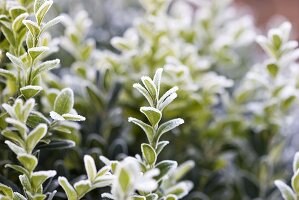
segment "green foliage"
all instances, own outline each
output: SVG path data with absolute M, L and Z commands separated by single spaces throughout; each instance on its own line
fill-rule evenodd
M 109 44 L 103 45 L 100 37 L 109 33 L 110 22 L 94 29 L 87 12 L 59 7 L 66 2 L 47 0 L 2 0 L 0 4 L 0 149 L 0 199 L 64 199 L 77 200 L 82 199 L 151 200 L 202 199 L 277 199 L 279 194 L 273 185 L 274 180 L 289 176 L 285 169 L 288 159 L 285 152 L 289 152 L 289 132 L 293 130 L 298 105 L 298 43 L 291 39 L 291 24 L 287 21 L 276 28 L 271 28 L 266 36 L 257 36 L 251 16 L 242 16 L 229 0 L 192 1 L 152 0 L 140 0 L 140 15 L 121 36 L 114 36 Z M 297 199 L 299 188 L 298 155 L 296 154 L 293 165 L 293 175 L 291 187 L 281 181 L 274 181 L 285 199 Z M 98 2 L 91 0 L 83 6 L 98 8 Z M 121 23 L 115 19 L 121 14 L 112 11 L 111 23 Z M 57 17 L 52 17 L 61 10 L 70 12 Z M 109 7 L 113 8 L 113 2 L 109 0 Z M 185 176 L 191 181 L 182 181 Z M 53 26 L 62 22 L 62 26 Z
M 92 157 L 86 155 L 84 158 L 84 162 L 88 180 L 82 180 L 75 183 L 73 188 L 65 177 L 59 177 L 58 179 L 59 183 L 63 188 L 69 200 L 75 200 L 80 199 L 88 192 L 97 188 L 105 187 L 111 185 L 112 182 L 114 177 L 111 175 L 109 166 L 104 167 L 98 171 L 96 169 L 95 163 Z
M 0 133 L 7 139 L 5 142 L 7 144 L 11 151 L 15 153 L 18 160 L 20 164 L 15 165 L 7 164 L 6 167 L 11 168 L 17 171 L 23 175 L 19 176 L 20 181 L 28 199 L 45 199 L 47 195 L 43 194 L 43 189 L 42 184 L 48 179 L 56 175 L 56 171 L 51 170 L 45 171 L 35 171 L 38 163 L 38 159 L 34 151 L 39 143 L 43 141 L 46 136 L 48 129 L 47 124 L 40 123 L 33 130 L 29 131 L 29 129 L 26 125 L 29 116 L 33 109 L 35 103 L 34 99 L 28 99 L 25 104 L 21 99 L 17 99 L 13 106 L 6 104 L 1 105 L 5 109 L 9 116 L 5 119 L 9 126 Z M 12 198 L 16 198 L 11 195 L 10 196 Z
M 170 196 L 176 199 L 183 198 L 189 192 L 192 187 L 191 182 L 178 182 L 181 177 L 169 181 L 169 176 L 177 167 L 177 161 L 166 160 L 156 163 L 158 154 L 156 151 L 161 152 L 160 139 L 162 134 L 171 130 L 183 123 L 183 119 L 176 119 L 165 122 L 164 128 L 159 126 L 159 122 L 162 117 L 162 112 L 154 107 L 159 107 L 159 101 L 166 98 L 159 98 L 162 72 L 162 69 L 158 69 L 153 79 L 146 77 L 141 77 L 144 87 L 140 85 L 138 90 L 144 91 L 145 97 L 150 103 L 155 102 L 152 107 L 143 107 L 140 109 L 152 124 L 151 126 L 135 118 L 129 118 L 130 121 L 140 126 L 147 135 L 149 144 L 143 143 L 141 146 L 142 157 L 136 154 L 136 158 L 128 157 L 121 161 L 111 161 L 104 157 L 100 159 L 107 165 L 97 172 L 94 158 L 85 155 L 84 160 L 87 176 L 87 180 L 82 180 L 75 183 L 73 187 L 66 178 L 60 176 L 59 182 L 66 192 L 68 199 L 81 199 L 84 195 L 94 189 L 109 186 L 111 187 L 111 193 L 105 193 L 101 196 L 112 199 L 123 200 L 138 198 L 148 198 L 153 195 L 156 200 L 157 198 L 164 199 Z M 159 184 L 166 183 L 168 180 L 167 188 L 158 188 Z M 168 142 L 163 141 L 164 147 Z M 173 93 L 168 91 L 165 95 Z M 189 171 L 188 167 L 183 170 Z

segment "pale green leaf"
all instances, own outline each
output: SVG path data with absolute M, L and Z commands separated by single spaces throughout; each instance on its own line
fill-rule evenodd
M 75 190 L 65 177 L 59 177 L 58 180 L 59 183 L 64 190 L 67 196 L 68 200 L 78 200 L 78 196 Z
M 148 144 L 143 143 L 141 146 L 142 154 L 144 158 L 150 166 L 154 165 L 156 162 L 157 156 L 155 150 Z
M 162 114 L 158 109 L 150 107 L 141 107 L 140 110 L 143 114 L 145 114 L 147 118 L 153 127 L 154 127 L 160 122 L 162 115 Z
M 86 170 L 89 181 L 92 183 L 96 177 L 97 173 L 96 166 L 94 160 L 91 156 L 87 155 L 84 156 L 84 160 L 85 170 Z
M 40 86 L 33 85 L 30 85 L 20 88 L 20 90 L 23 96 L 27 99 L 29 99 L 35 96 L 43 90 L 44 89 Z
M 141 128 L 142 128 L 145 133 L 146 133 L 147 137 L 150 142 L 153 141 L 154 135 L 154 131 L 152 127 L 138 119 L 130 117 L 128 120 L 130 122 L 132 122 L 137 125 Z
M 74 96 L 73 92 L 70 88 L 66 88 L 62 90 L 56 98 L 54 104 L 54 111 L 61 115 L 64 114 L 69 113 L 73 107 L 74 103 Z
M 54 1 L 50 0 L 45 2 L 38 8 L 37 12 L 35 12 L 36 19 L 38 24 L 40 25 L 42 22 L 45 16 L 51 7 L 53 3 L 53 2 Z
M 52 170 L 47 170 L 49 171 L 40 171 L 32 173 L 31 180 L 33 188 L 38 188 L 48 179 L 55 176 L 56 175 L 56 171 Z
M 27 151 L 31 153 L 32 151 L 35 147 L 46 134 L 47 132 L 47 125 L 45 124 L 39 124 L 37 127 L 30 132 L 26 141 Z
M 295 194 L 290 187 L 283 182 L 279 180 L 277 180 L 274 182 L 276 186 L 277 186 L 281 193 L 283 198 L 285 199 L 283 200 L 295 200 L 297 199 Z
M 33 37 L 35 37 L 39 36 L 40 32 L 40 28 L 38 24 L 37 23 L 30 20 L 23 20 L 23 23 L 27 28 L 30 32 Z
M 17 155 L 17 158 L 24 167 L 30 172 L 34 171 L 35 167 L 36 168 L 38 161 L 36 157 L 32 155 L 25 153 L 21 153 Z

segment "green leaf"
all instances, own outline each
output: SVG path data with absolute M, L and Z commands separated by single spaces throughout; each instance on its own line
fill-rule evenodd
M 140 110 L 143 114 L 145 114 L 147 118 L 153 127 L 154 127 L 160 122 L 162 115 L 162 114 L 158 109 L 150 107 L 141 107 Z
M 158 142 L 156 150 L 157 155 L 159 155 L 162 150 L 163 150 L 165 146 L 169 144 L 169 141 L 162 141 Z
M 89 40 L 86 44 L 82 49 L 81 54 L 82 59 L 85 61 L 89 59 L 91 55 L 92 51 L 93 52 L 95 46 L 94 42 L 95 43 L 93 40 Z
M 154 165 L 156 162 L 157 156 L 155 150 L 148 144 L 143 143 L 141 146 L 141 148 L 142 154 L 144 158 L 150 166 Z
M 151 107 L 155 107 L 153 100 L 151 96 L 147 90 L 142 86 L 138 83 L 134 83 L 136 84 L 133 84 L 133 87 L 139 91 L 146 99 L 149 103 Z
M 13 107 L 8 104 L 4 103 L 3 105 L 2 103 L 2 106 L 7 113 L 8 113 L 10 117 L 14 118 L 18 117 L 15 115 L 15 112 L 13 108 Z
M 22 28 L 17 32 L 19 32 L 17 36 L 16 37 L 16 45 L 20 52 L 23 52 L 24 47 L 23 44 L 24 41 L 26 36 L 27 30 L 26 28 Z M 29 33 L 28 35 L 30 35 Z
M 184 123 L 184 120 L 180 118 L 175 119 L 171 120 L 170 120 L 162 124 L 158 129 L 157 133 L 155 137 L 156 141 L 159 141 L 160 137 L 165 133 L 175 128 Z
M 96 179 L 99 178 L 104 175 L 108 172 L 109 172 L 110 168 L 110 166 L 105 166 L 102 168 L 97 172 Z
M 26 153 L 24 149 L 19 146 L 18 146 L 15 144 L 7 140 L 6 139 L 5 144 L 7 144 L 10 149 L 17 155 L 19 154 Z
M 117 177 L 118 177 L 118 180 L 120 185 L 123 192 L 124 193 L 126 194 L 128 191 L 130 184 L 130 177 L 128 172 L 123 168 L 121 168 Z
M 27 171 L 24 167 L 17 165 L 6 164 L 5 167 L 6 168 L 10 168 L 16 171 L 21 173 L 22 174 L 29 175 L 28 169 Z
M 39 36 L 40 32 L 40 28 L 38 24 L 30 20 L 23 20 L 23 23 L 27 28 L 30 32 L 33 37 L 35 38 Z
M 56 60 L 52 60 L 44 62 L 37 66 L 37 67 L 34 71 L 32 76 L 35 77 L 40 74 L 44 72 L 46 72 L 55 68 L 57 68 L 60 62 L 60 60 L 58 59 L 54 59 Z
M 163 179 L 164 178 L 177 167 L 177 162 L 168 160 L 164 160 L 166 161 L 162 161 L 155 166 L 155 168 L 159 169 L 160 173 L 159 175 L 154 178 L 158 181 L 159 181 Z
M 23 25 L 22 21 L 28 17 L 29 15 L 28 13 L 24 13 L 20 15 L 13 21 L 12 26 L 12 28 L 14 32 L 18 32 L 18 31 L 22 26 Z
M 267 69 L 270 74 L 272 77 L 276 77 L 277 74 L 279 70 L 279 67 L 274 63 L 271 63 L 267 64 Z
M 158 68 L 160 69 L 157 69 L 153 79 L 153 81 L 157 88 L 157 92 L 159 95 L 160 91 L 161 79 L 162 78 L 163 68 Z
M 272 35 L 272 39 L 274 48 L 277 50 L 279 50 L 282 44 L 282 42 L 283 42 L 281 37 L 276 33 L 275 33 L 273 34 Z
M 19 178 L 20 181 L 25 190 L 26 192 L 26 190 L 31 191 L 32 189 L 30 181 L 26 175 L 20 175 Z
M 74 121 L 85 121 L 86 118 L 80 115 L 71 114 L 67 113 L 69 114 L 63 114 L 62 116 L 65 120 Z
M 13 190 L 9 187 L 5 185 L 0 183 L 0 194 L 4 194 L 6 196 L 13 198 L 14 194 L 13 196 Z
M 0 69 L 0 76 L 2 76 L 10 80 L 11 80 L 15 81 L 16 79 L 16 77 L 13 72 L 3 69 Z
M 162 111 L 165 107 L 169 105 L 175 98 L 176 100 L 177 95 L 176 91 L 178 90 L 178 87 L 174 86 L 176 87 L 174 87 L 169 90 L 159 99 L 158 104 L 158 109 Z
M 23 139 L 20 137 L 19 136 L 17 133 L 12 131 L 8 129 L 6 129 L 2 131 L 1 134 L 5 137 L 11 140 L 12 141 L 13 141 L 21 145 L 24 145 Z
M 33 34 L 27 34 L 26 40 L 26 44 L 28 48 L 33 48 L 35 45 L 35 40 L 34 36 L 31 35 Z
M 64 190 L 68 198 L 68 200 L 78 200 L 78 198 L 77 194 L 75 190 L 65 177 L 59 177 L 58 180 L 59 183 Z
M 44 89 L 40 86 L 33 85 L 30 85 L 20 88 L 20 90 L 23 96 L 27 99 L 29 99 L 35 96 L 43 90 Z
M 34 13 L 38 13 L 37 12 L 40 8 L 47 0 L 34 0 L 34 4 L 33 9 L 34 7 Z
M 281 193 L 283 198 L 285 199 L 283 200 L 295 200 L 297 199 L 295 194 L 290 187 L 283 182 L 279 180 L 277 180 L 274 182 L 276 186 L 277 186 Z
M 299 170 L 297 170 L 294 174 L 292 178 L 292 184 L 293 190 L 296 192 L 294 193 L 299 193 Z
M 1 26 L 1 31 L 7 40 L 10 44 L 11 45 L 14 47 L 16 47 L 16 43 L 13 35 L 14 35 L 12 31 L 6 27 L 5 26 Z
M 45 124 L 39 124 L 37 127 L 30 132 L 26 141 L 27 151 L 31 153 L 32 151 L 35 147 L 46 134 L 47 132 L 47 125 Z
M 163 96 L 159 99 L 159 103 L 161 103 L 166 100 L 166 98 L 170 96 L 171 94 L 176 93 L 176 91 L 179 89 L 177 88 L 179 87 L 175 86 L 173 87 L 163 94 Z
M 36 157 L 32 155 L 26 153 L 22 153 L 17 155 L 17 158 L 24 167 L 30 172 L 34 171 L 34 170 L 36 167 L 38 163 L 38 161 Z
M 35 12 L 36 19 L 38 24 L 41 25 L 42 22 L 45 16 L 51 7 L 53 3 L 53 2 L 54 1 L 50 0 L 45 2 L 38 8 L 37 12 Z
M 20 119 L 24 124 L 27 121 L 30 114 L 32 112 L 35 105 L 35 101 L 34 99 L 30 99 L 26 101 L 22 109 L 22 117 Z
M 96 166 L 94 160 L 91 156 L 87 155 L 84 156 L 84 161 L 85 169 L 87 173 L 88 178 L 91 183 L 93 182 L 97 174 Z
M 141 79 L 143 83 L 150 95 L 153 101 L 156 102 L 158 99 L 158 94 L 156 86 L 152 80 L 153 79 L 148 78 L 150 77 L 145 76 L 144 75 Z
M 45 46 L 42 46 L 38 47 L 33 47 L 28 49 L 29 54 L 33 61 L 40 56 L 45 52 L 49 50 L 49 48 Z
M 16 56 L 13 55 L 8 52 L 7 51 L 6 55 L 14 65 L 15 66 L 21 69 L 23 69 L 23 63 L 21 59 L 16 57 Z
M 26 135 L 28 131 L 28 127 L 27 129 L 26 125 L 19 121 L 12 118 L 6 118 L 6 120 L 5 118 L 6 122 L 12 125 L 16 128 L 17 128 L 19 132 L 23 139 L 26 138 Z
M 159 110 L 163 111 L 164 108 L 174 101 L 177 97 L 177 93 L 174 93 L 172 94 L 165 99 L 165 101 L 161 102 L 158 107 L 159 109 Z
M 152 142 L 150 141 L 153 141 L 154 135 L 154 131 L 152 127 L 138 119 L 130 117 L 128 120 L 130 122 L 132 122 L 137 125 L 141 128 L 142 128 L 145 133 L 146 133 L 148 140 L 148 141 Z
M 61 22 L 62 20 L 62 16 L 59 16 L 55 18 L 46 23 L 42 28 L 41 33 L 45 32 L 47 30 L 53 26 Z
M 54 111 L 59 114 L 61 115 L 64 114 L 69 113 L 73 107 L 74 103 L 74 96 L 73 91 L 69 88 L 64 88 L 56 98 L 54 104 Z
M 88 180 L 82 180 L 74 184 L 75 189 L 79 197 L 81 197 L 85 195 L 91 188 L 90 183 Z
M 64 121 L 65 119 L 59 114 L 53 111 L 51 111 L 50 114 L 50 116 L 53 120 L 58 121 Z
M 9 9 L 9 13 L 12 18 L 15 18 L 25 12 L 26 12 L 26 8 L 25 8 L 21 6 L 17 5 L 15 6 L 14 6 Z
M 39 188 L 45 181 L 51 177 L 54 177 L 56 175 L 56 171 L 52 170 L 47 170 L 49 171 L 40 171 L 32 173 L 31 180 L 31 181 L 33 188 Z

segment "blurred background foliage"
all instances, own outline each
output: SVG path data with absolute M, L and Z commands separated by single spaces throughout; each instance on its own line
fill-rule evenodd
M 165 113 L 165 120 L 179 116 L 185 120 L 185 124 L 167 137 L 172 141 L 167 150 L 161 154 L 161 159 L 173 159 L 181 163 L 187 160 L 195 160 L 195 166 L 186 179 L 191 179 L 195 186 L 187 199 L 201 200 L 236 199 L 280 199 L 280 195 L 274 185 L 274 180 L 279 178 L 290 179 L 291 160 L 298 147 L 294 134 L 298 129 L 296 122 L 298 102 L 297 98 L 298 90 L 297 50 L 289 42 L 289 24 L 284 24 L 264 38 L 258 40 L 259 46 L 255 41 L 258 35 L 268 33 L 256 27 L 253 16 L 243 7 L 236 7 L 231 0 L 86 0 L 55 0 L 53 15 L 60 14 L 64 16 L 63 24 L 51 30 L 53 39 L 51 44 L 56 47 L 56 51 L 50 57 L 61 59 L 61 68 L 44 78 L 51 91 L 69 86 L 74 90 L 76 111 L 87 118 L 80 131 L 76 130 L 71 134 L 59 133 L 77 143 L 76 147 L 64 150 L 63 155 L 60 150 L 43 151 L 40 156 L 42 167 L 48 169 L 56 169 L 58 173 L 75 182 L 77 177 L 84 174 L 83 155 L 89 154 L 96 158 L 102 154 L 110 159 L 118 159 L 139 153 L 139 144 L 145 139 L 139 128 L 131 127 L 127 122 L 128 115 L 143 119 L 138 110 L 144 101 L 139 94 L 132 90 L 132 84 L 145 74 L 152 76 L 158 67 L 163 67 L 166 73 L 165 90 L 176 84 L 179 88 L 178 98 Z M 1 158 L 2 162 L 0 166 L 5 178 L 16 176 L 3 169 L 3 165 L 9 157 L 9 153 L 2 153 Z M 96 191 L 85 198 L 92 199 L 103 191 Z M 271 36 L 278 35 L 278 44 Z M 281 20 L 274 20 L 273 24 L 278 25 Z M 42 103 L 48 101 L 41 98 Z

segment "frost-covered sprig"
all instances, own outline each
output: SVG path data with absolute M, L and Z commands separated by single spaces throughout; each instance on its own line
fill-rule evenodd
M 160 162 L 157 162 L 157 157 L 169 142 L 170 141 L 160 141 L 162 135 L 170 131 L 175 128 L 184 123 L 184 120 L 180 118 L 170 120 L 160 124 L 162 117 L 162 111 L 172 102 L 176 99 L 178 87 L 173 87 L 163 94 L 161 96 L 161 81 L 163 69 L 161 68 L 156 71 L 156 72 L 152 80 L 149 76 L 143 76 L 141 79 L 143 85 L 136 83 L 132 86 L 136 89 L 145 97 L 149 104 L 149 106 L 145 107 L 141 107 L 140 110 L 146 117 L 148 120 L 148 124 L 138 119 L 130 117 L 128 122 L 132 122 L 142 128 L 146 135 L 148 140 L 148 144 L 144 143 L 141 145 L 142 157 L 137 156 L 143 171 L 147 172 L 148 170 L 158 169 L 160 173 L 154 177 L 158 183 L 162 182 L 168 179 L 173 170 L 177 168 L 177 162 L 168 160 L 164 160 Z M 188 182 L 188 185 L 183 184 L 183 182 L 179 183 L 173 182 L 172 188 L 177 188 L 179 192 L 170 193 L 171 189 L 164 189 L 160 188 L 161 192 L 160 196 L 164 196 L 163 198 L 168 199 L 168 195 L 175 196 L 172 198 L 181 198 L 186 195 L 192 187 L 192 183 Z M 146 198 L 145 196 L 142 198 Z
M 37 199 L 44 199 L 48 196 L 43 193 L 43 184 L 46 180 L 55 176 L 57 172 L 53 170 L 43 171 L 35 171 L 38 164 L 38 152 L 36 148 L 39 143 L 44 142 L 47 135 L 48 129 L 47 124 L 43 123 L 40 123 L 32 129 L 26 125 L 36 118 L 29 114 L 33 113 L 33 108 L 35 105 L 34 99 L 29 99 L 24 103 L 21 99 L 17 99 L 13 106 L 6 104 L 1 105 L 5 109 L 9 116 L 5 120 L 8 125 L 1 133 L 7 140 L 5 142 L 13 153 L 17 155 L 16 156 L 20 164 L 6 164 L 6 167 L 10 168 L 20 173 L 19 179 L 23 187 L 24 192 L 24 196 L 20 194 L 16 193 L 12 195 L 12 190 L 5 186 L 1 185 L 0 190 L 6 194 L 6 198 L 18 198 L 13 196 L 17 195 L 21 199 L 27 199 L 32 200 Z M 48 194 L 51 198 L 57 192 L 53 191 L 55 192 Z
M 99 188 L 105 187 L 111 185 L 113 180 L 114 180 L 114 176 L 110 173 L 110 166 L 106 166 L 102 168 L 99 170 L 96 169 L 96 167 L 94 159 L 90 156 L 86 155 L 84 158 L 84 162 L 85 168 L 87 175 L 87 179 L 85 180 L 81 180 L 77 182 L 76 182 L 73 187 L 65 177 L 59 177 L 58 181 L 61 186 L 64 190 L 67 196 L 68 200 L 78 200 L 84 197 L 85 195 L 86 194 L 92 190 Z
M 11 96 L 16 94 L 24 96 L 24 98 L 28 99 L 38 94 L 43 89 L 40 85 L 40 75 L 47 71 L 57 67 L 59 63 L 59 60 L 51 60 L 43 62 L 41 60 L 46 54 L 53 50 L 53 48 L 49 49 L 49 36 L 46 31 L 54 25 L 60 22 L 60 17 L 57 17 L 47 22 L 44 22 L 44 18 L 53 4 L 53 0 L 34 0 L 33 13 L 34 20 L 28 19 L 31 17 L 31 13 L 26 11 L 27 9 L 19 5 L 8 8 L 10 15 L 3 15 L 0 22 L 2 24 L 1 29 L 10 47 L 5 49 L 8 51 L 6 54 L 12 64 L 11 68 L 0 70 L 0 75 L 5 77 L 7 79 L 8 85 L 6 93 Z M 29 8 L 28 11 L 32 11 Z M 26 43 L 26 49 L 24 48 Z
M 153 79 L 147 76 L 144 76 L 141 78 L 143 85 L 136 83 L 132 86 L 136 89 L 145 97 L 149 104 L 149 106 L 145 107 L 141 107 L 140 110 L 147 118 L 150 124 L 148 124 L 138 119 L 130 117 L 128 122 L 132 122 L 141 127 L 146 134 L 150 147 L 144 143 L 144 148 L 151 148 L 148 150 L 158 151 L 154 153 L 159 154 L 162 149 L 169 143 L 162 140 L 160 143 L 160 139 L 163 134 L 171 130 L 184 123 L 184 120 L 180 118 L 170 120 L 160 125 L 159 123 L 162 118 L 162 113 L 163 109 L 176 99 L 177 95 L 176 91 L 179 89 L 176 86 L 170 89 L 162 95 L 160 97 L 161 78 L 163 70 L 162 68 L 157 70 Z M 156 158 L 147 164 L 155 165 Z M 143 153 L 147 154 L 146 152 Z
M 163 69 L 158 69 L 153 79 L 146 76 L 141 78 L 144 85 L 134 83 L 134 87 L 148 100 L 150 107 L 143 107 L 139 110 L 148 118 L 149 124 L 135 118 L 129 118 L 130 121 L 140 126 L 144 131 L 148 138 L 149 144 L 144 143 L 141 145 L 142 157 L 136 154 L 136 158 L 128 157 L 121 161 L 111 161 L 104 157 L 100 157 L 102 161 L 107 165 L 97 172 L 94 160 L 89 156 L 85 156 L 84 161 L 88 179 L 79 181 L 72 186 L 65 177 L 60 177 L 59 182 L 65 191 L 69 200 L 75 200 L 80 199 L 89 192 L 97 188 L 111 186 L 111 192 L 102 194 L 102 196 L 108 198 L 116 200 L 134 200 L 151 198 L 164 200 L 179 199 L 187 195 L 193 186 L 191 182 L 186 181 L 178 182 L 182 177 L 186 173 L 193 167 L 194 163 L 190 161 L 184 164 L 174 172 L 177 166 L 177 162 L 168 160 L 164 160 L 157 163 L 157 156 L 169 142 L 167 141 L 160 141 L 161 136 L 165 133 L 175 128 L 184 122 L 180 118 L 171 120 L 159 125 L 162 115 L 163 109 L 173 101 L 177 96 L 176 92 L 178 88 L 174 87 L 169 90 L 160 97 L 161 78 Z M 160 188 L 157 186 L 164 185 Z
M 274 182 L 280 191 L 281 194 L 284 200 L 298 200 L 299 196 L 299 152 L 297 152 L 294 157 L 293 164 L 293 174 L 291 182 L 291 187 L 290 187 L 282 181 L 281 180 L 277 180 Z

